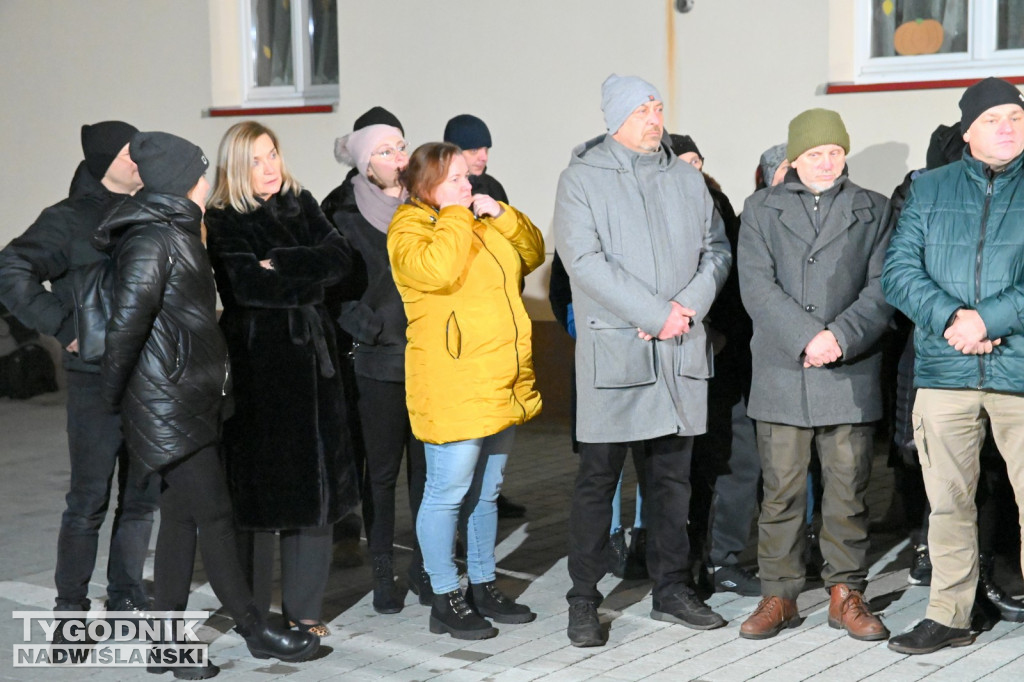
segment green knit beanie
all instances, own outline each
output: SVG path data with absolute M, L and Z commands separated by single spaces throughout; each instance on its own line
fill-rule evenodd
M 821 145 L 834 144 L 843 148 L 845 153 L 849 153 L 850 145 L 849 135 L 841 118 L 837 112 L 821 108 L 815 108 L 804 111 L 789 122 L 787 149 L 787 158 L 791 163 L 805 151 Z

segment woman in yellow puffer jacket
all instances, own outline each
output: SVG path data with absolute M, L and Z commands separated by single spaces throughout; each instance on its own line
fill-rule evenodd
M 520 295 L 521 278 L 544 262 L 544 243 L 541 233 L 524 214 L 485 195 L 472 195 L 465 161 L 456 145 L 431 142 L 415 150 L 403 175 L 411 200 L 396 211 L 388 231 L 387 245 L 392 271 L 407 313 L 406 394 L 413 434 L 426 444 L 427 483 L 417 520 L 417 533 L 434 594 L 429 630 L 462 639 L 483 639 L 498 634 L 486 617 L 502 623 L 525 623 L 536 617 L 527 607 L 515 603 L 495 587 L 496 502 L 516 426 L 537 415 L 542 407 L 539 393 L 535 389 L 531 350 L 531 324 Z M 453 556 L 460 509 L 467 518 L 467 559 L 470 589 L 462 595 Z

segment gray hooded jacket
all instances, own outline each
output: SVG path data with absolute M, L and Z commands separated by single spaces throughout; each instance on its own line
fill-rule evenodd
M 670 435 L 695 435 L 706 432 L 706 381 L 711 372 L 707 339 L 702 322 L 728 274 L 731 262 L 730 246 L 701 174 L 666 150 L 650 154 L 636 153 L 605 134 L 577 147 L 559 180 L 554 217 L 556 245 L 570 278 L 578 337 L 576 345 L 577 406 L 577 436 L 581 442 L 624 442 Z M 690 332 L 672 339 L 644 341 L 638 337 L 638 328 L 656 337 L 671 312 L 670 300 L 697 311 Z

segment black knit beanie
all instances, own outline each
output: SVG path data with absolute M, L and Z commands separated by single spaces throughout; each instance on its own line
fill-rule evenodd
M 939 125 L 932 133 L 926 155 L 926 168 L 930 170 L 941 167 L 958 160 L 962 157 L 963 150 L 966 144 L 963 139 L 959 124 L 955 123 L 951 125 Z
M 990 108 L 1005 104 L 1016 104 L 1024 108 L 1024 96 L 1018 88 L 1005 80 L 993 77 L 989 77 L 967 88 L 960 99 L 959 104 L 962 114 L 960 125 L 961 132 L 966 133 L 970 126 L 979 116 Z
M 443 136 L 443 140 L 457 145 L 464 150 L 474 149 L 493 146 L 488 126 L 479 118 L 469 114 L 463 114 L 454 117 L 447 122 Z
M 357 131 L 370 125 L 381 124 L 392 126 L 400 130 L 404 136 L 404 129 L 399 120 L 396 116 L 386 109 L 380 106 L 374 106 L 356 119 L 353 125 L 353 131 Z
M 140 132 L 133 136 L 130 145 L 130 154 L 137 167 L 146 191 L 158 193 L 185 196 L 198 182 L 208 168 L 209 162 L 199 147 L 180 137 L 165 132 Z
M 125 146 L 138 131 L 135 127 L 127 123 L 119 121 L 106 121 L 94 124 L 81 126 L 81 143 L 87 168 L 92 176 L 98 180 L 102 180 L 111 164 Z
M 692 152 L 696 153 L 703 162 L 704 157 L 700 152 L 692 137 L 687 135 L 670 134 L 672 152 L 677 156 L 680 156 L 685 153 Z

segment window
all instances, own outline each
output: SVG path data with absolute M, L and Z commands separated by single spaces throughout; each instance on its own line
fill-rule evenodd
M 246 104 L 258 106 L 294 106 L 335 103 L 338 98 L 338 44 L 336 0 L 240 0 L 242 7 L 242 48 L 243 94 Z
M 857 4 L 856 31 L 855 83 L 876 83 L 965 79 L 991 76 L 1020 76 L 1024 70 L 1024 0 L 862 0 Z

